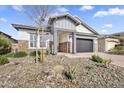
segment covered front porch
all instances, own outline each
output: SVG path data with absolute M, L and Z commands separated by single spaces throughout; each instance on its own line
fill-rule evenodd
M 57 54 L 58 52 L 71 53 L 76 53 L 76 45 L 75 47 L 76 43 L 76 36 L 73 36 L 76 34 L 74 32 L 60 31 L 56 31 L 55 33 L 54 31 L 53 40 L 53 50 L 54 54 Z

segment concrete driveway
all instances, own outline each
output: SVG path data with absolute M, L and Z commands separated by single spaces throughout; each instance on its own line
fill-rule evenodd
M 76 57 L 80 58 L 84 57 L 82 58 L 88 58 L 92 56 L 94 54 L 96 54 L 104 58 L 110 59 L 109 58 L 112 60 L 112 64 L 119 66 L 124 67 L 124 56 L 122 55 L 116 55 L 104 53 L 80 53 L 74 54 L 64 53 L 60 53 L 57 55 L 64 55 L 70 58 L 78 58 Z

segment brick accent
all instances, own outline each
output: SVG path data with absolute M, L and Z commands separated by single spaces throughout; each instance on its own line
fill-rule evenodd
M 37 50 L 35 49 L 29 49 L 28 46 L 28 41 L 24 40 L 19 40 L 17 44 L 15 45 L 14 43 L 13 48 L 14 52 L 17 48 L 18 51 L 24 51 L 29 52 Z M 53 42 L 51 41 L 50 41 L 46 44 L 48 44 L 47 47 L 48 48 L 49 48 L 52 53 L 53 48 L 52 50 L 53 46 Z M 37 49 L 40 51 L 41 51 L 41 49 Z
M 64 43 L 59 43 L 59 52 L 60 52 L 70 53 L 70 42 L 62 42 Z
M 24 40 L 19 40 L 18 43 L 18 50 L 21 51 L 27 51 L 28 49 L 28 41 Z
M 11 47 L 12 50 L 10 51 L 15 52 L 19 49 L 18 47 L 18 43 L 12 43 L 12 47 L 11 45 L 12 49 Z

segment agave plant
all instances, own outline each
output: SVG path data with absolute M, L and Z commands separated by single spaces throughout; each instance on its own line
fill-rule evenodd
M 76 68 L 71 66 L 70 67 L 69 65 L 68 70 L 65 74 L 69 80 L 70 78 L 72 81 L 75 77 L 76 72 Z

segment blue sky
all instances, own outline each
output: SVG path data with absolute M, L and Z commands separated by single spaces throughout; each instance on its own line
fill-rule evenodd
M 102 34 L 109 34 L 113 33 L 120 32 L 124 31 L 124 6 L 117 6 L 105 5 L 99 6 L 101 5 L 93 6 L 86 6 L 79 5 L 75 6 L 67 5 L 69 6 L 65 5 L 65 6 L 60 5 L 58 6 L 54 6 L 56 10 L 55 11 L 51 13 L 51 15 L 55 15 L 65 13 L 69 13 L 75 16 L 79 16 L 83 21 L 89 25 L 99 33 Z M 17 24 L 22 24 L 33 25 L 34 23 L 35 22 L 31 22 L 33 21 L 23 12 L 30 9 L 30 6 L 14 6 L 16 5 L 11 6 L 7 6 L 1 5 L 0 8 L 0 31 L 2 31 L 10 35 L 14 38 L 17 38 L 17 31 L 10 25 L 14 23 Z

